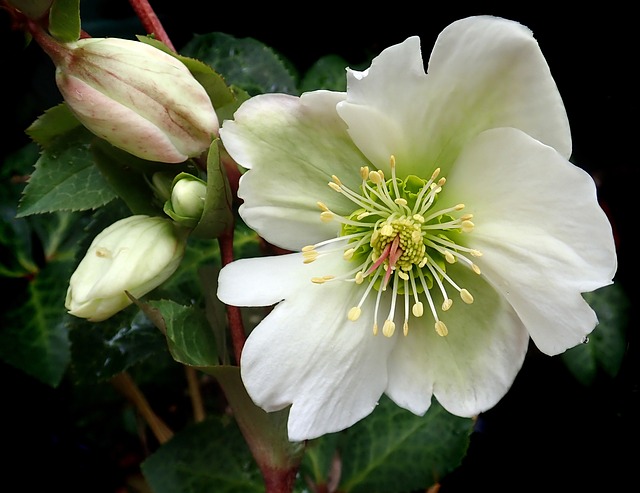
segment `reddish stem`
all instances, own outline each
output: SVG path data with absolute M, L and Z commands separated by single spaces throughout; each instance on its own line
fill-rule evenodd
M 150 4 L 147 0 L 129 0 L 132 7 L 148 34 L 153 35 L 157 39 L 162 42 L 174 51 L 176 51 L 169 37 Z
M 234 354 L 236 362 L 239 366 L 242 351 L 246 337 L 243 323 L 239 307 L 227 305 L 227 316 L 230 327 L 231 338 L 234 350 Z M 218 239 L 220 247 L 222 267 L 234 261 L 233 246 L 233 228 L 228 228 Z

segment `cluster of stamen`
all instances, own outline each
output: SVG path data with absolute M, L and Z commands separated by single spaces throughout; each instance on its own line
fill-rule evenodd
M 471 304 L 474 300 L 470 292 L 456 284 L 447 273 L 446 265 L 461 262 L 478 274 L 480 270 L 470 257 L 481 257 L 481 252 L 457 244 L 447 236 L 447 232 L 471 232 L 474 227 L 471 214 L 463 214 L 464 204 L 458 204 L 449 208 L 434 210 L 438 195 L 447 180 L 439 176 L 440 168 L 436 169 L 428 181 L 412 176 L 401 181 L 397 178 L 395 158 L 391 156 L 391 179 L 386 180 L 382 171 L 364 167 L 360 170 L 362 184 L 359 192 L 353 191 L 333 175 L 329 186 L 352 201 L 358 207 L 347 217 L 334 213 L 322 202 L 317 203 L 321 210 L 320 219 L 325 222 L 337 220 L 342 224 L 340 237 L 304 247 L 302 251 L 304 263 L 314 262 L 319 255 L 330 252 L 324 247 L 337 243 L 345 260 L 354 262 L 354 268 L 339 277 L 331 275 L 311 278 L 317 284 L 338 280 L 350 281 L 363 286 L 364 290 L 359 302 L 347 312 L 348 319 L 354 321 L 360 317 L 365 300 L 376 290 L 373 332 L 378 333 L 378 313 L 381 309 L 382 293 L 390 287 L 392 294 L 389 310 L 382 327 L 382 333 L 389 338 L 395 333 L 395 312 L 398 299 L 402 299 L 404 307 L 403 334 L 408 334 L 410 314 L 417 318 L 424 315 L 422 298 L 426 300 L 434 320 L 435 331 L 441 336 L 448 335 L 448 328 L 440 317 L 431 293 L 431 289 L 438 289 L 444 300 L 440 308 L 444 313 L 451 308 L 453 301 L 449 296 L 450 289 L 456 290 L 464 303 Z M 411 194 L 406 189 L 413 189 Z

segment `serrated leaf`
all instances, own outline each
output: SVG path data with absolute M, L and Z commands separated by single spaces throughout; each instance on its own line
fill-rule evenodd
M 622 289 L 618 284 L 613 284 L 590 293 L 585 293 L 583 296 L 597 314 L 599 323 L 584 343 L 568 350 L 561 355 L 563 361 L 574 377 L 584 385 L 592 385 L 601 372 L 610 377 L 615 377 L 620 369 L 627 346 L 626 339 L 626 329 L 628 318 L 629 300 Z
M 241 88 L 251 95 L 276 92 L 297 95 L 298 91 L 290 62 L 272 49 L 255 39 L 251 38 L 236 38 L 230 35 L 222 33 L 210 33 L 202 35 L 197 35 L 185 45 L 182 51 L 185 55 L 204 62 L 224 77 L 227 84 L 237 86 Z
M 222 419 L 212 417 L 200 423 L 192 425 L 179 432 L 142 463 L 141 469 L 149 485 L 154 493 L 201 493 L 205 492 L 228 493 L 263 493 L 265 489 L 262 477 L 238 428 L 233 421 L 225 423 Z
M 374 413 L 343 432 L 339 441 L 339 452 L 342 462 L 342 474 L 339 491 L 346 493 L 402 493 L 420 490 L 424 491 L 459 466 L 467 451 L 474 421 L 449 414 L 435 400 L 425 416 L 421 417 L 401 408 L 384 395 Z
M 28 283 L 26 290 L 26 298 L 4 310 L 0 332 L 0 358 L 46 384 L 55 387 L 59 384 L 70 362 L 70 347 L 67 328 L 65 324 L 66 314 L 64 307 L 64 298 L 66 291 L 66 283 L 72 268 L 72 262 L 51 262 L 42 268 Z
M 184 306 L 169 300 L 148 301 L 148 306 L 158 311 L 162 318 L 164 332 L 167 338 L 169 349 L 175 360 L 187 365 L 199 367 L 214 366 L 218 364 L 218 356 L 215 337 L 202 310 L 193 306 Z
M 75 41 L 79 38 L 81 29 L 80 22 L 80 17 L 79 6 L 80 0 L 54 0 L 49 13 L 49 24 L 48 29 L 51 35 L 61 42 L 66 43 Z
M 80 384 L 90 384 L 107 380 L 120 373 L 138 364 L 151 358 L 169 358 L 164 337 L 157 329 L 136 307 L 132 306 L 122 311 L 103 322 L 95 323 L 69 316 L 70 336 L 72 347 L 72 355 L 74 378 Z
M 18 207 L 17 217 L 23 217 L 34 214 L 58 211 L 80 211 L 99 208 L 117 197 L 95 165 L 89 144 L 94 137 L 81 126 L 59 138 L 48 148 L 43 151 L 28 182 Z
M 62 103 L 47 110 L 28 127 L 25 132 L 32 140 L 42 147 L 46 148 L 55 142 L 56 139 L 76 128 L 81 126 L 80 122 L 73 114 L 66 103 Z

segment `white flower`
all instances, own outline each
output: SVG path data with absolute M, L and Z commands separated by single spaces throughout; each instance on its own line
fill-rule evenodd
M 85 256 L 81 261 L 70 279 L 65 305 L 70 314 L 94 322 L 105 320 L 132 303 L 125 291 L 137 298 L 146 294 L 160 285 L 174 273 L 183 258 L 187 235 L 168 219 L 138 215 L 119 220 L 105 229 L 94 238 Z
M 344 429 L 371 413 L 383 392 L 402 407 L 422 416 L 434 397 L 454 415 L 472 416 L 494 406 L 506 394 L 523 362 L 530 337 L 541 351 L 553 356 L 579 343 L 597 324 L 596 315 L 580 295 L 611 283 L 617 265 L 611 226 L 599 206 L 592 177 L 568 161 L 571 151 L 570 131 L 563 103 L 545 60 L 529 29 L 517 23 L 494 17 L 472 17 L 452 23 L 437 39 L 425 75 L 418 37 L 384 50 L 364 72 L 347 70 L 348 92 L 316 91 L 297 97 L 272 94 L 250 98 L 220 130 L 224 145 L 234 159 L 248 169 L 240 181 L 241 217 L 271 244 L 299 252 L 276 257 L 238 260 L 221 269 L 218 295 L 224 303 L 240 306 L 277 305 L 247 338 L 241 361 L 242 380 L 254 401 L 269 412 L 291 405 L 288 426 L 290 440 L 303 440 Z

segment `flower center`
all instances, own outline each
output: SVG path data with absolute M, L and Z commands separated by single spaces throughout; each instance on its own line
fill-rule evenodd
M 329 185 L 332 189 L 350 199 L 357 206 L 349 216 L 334 214 L 324 203 L 317 203 L 321 210 L 320 219 L 325 222 L 337 220 L 342 224 L 340 237 L 302 248 L 305 263 L 313 262 L 318 256 L 334 250 L 317 249 L 336 242 L 342 251 L 344 259 L 353 263 L 354 268 L 339 278 L 331 275 L 312 278 L 312 282 L 320 284 L 331 281 L 342 280 L 366 286 L 358 304 L 348 311 L 347 316 L 353 322 L 360 317 L 365 300 L 376 292 L 373 333 L 378 333 L 378 313 L 381 308 L 382 294 L 390 285 L 392 292 L 389 311 L 382 328 L 382 333 L 389 338 L 395 333 L 395 312 L 398 299 L 404 300 L 404 314 L 403 333 L 408 334 L 410 316 L 423 317 L 424 305 L 422 300 L 426 300 L 434 320 L 434 328 L 439 335 L 446 336 L 449 330 L 438 313 L 448 311 L 454 302 L 448 295 L 452 288 L 467 305 L 473 303 L 473 297 L 468 290 L 457 285 L 447 272 L 447 265 L 460 261 L 479 275 L 480 270 L 469 257 L 480 257 L 481 252 L 456 243 L 452 238 L 457 238 L 458 233 L 469 233 L 473 230 L 472 215 L 460 212 L 466 207 L 462 204 L 442 209 L 436 207 L 438 196 L 446 182 L 444 177 L 438 178 L 440 170 L 436 169 L 428 181 L 410 174 L 403 180 L 396 176 L 395 158 L 391 156 L 391 178 L 386 180 L 381 170 L 370 171 L 368 167 L 360 168 L 362 183 L 359 192 L 346 187 L 335 175 Z M 440 290 L 444 301 L 439 310 L 435 305 L 431 290 Z

